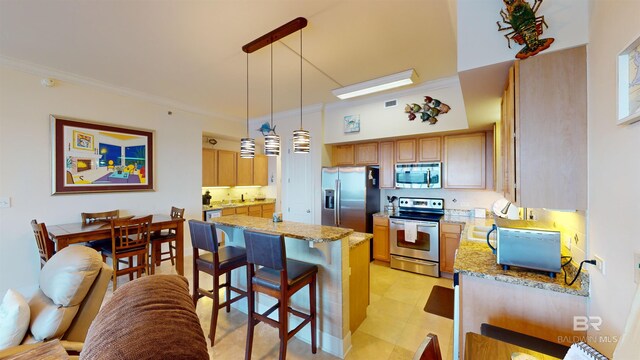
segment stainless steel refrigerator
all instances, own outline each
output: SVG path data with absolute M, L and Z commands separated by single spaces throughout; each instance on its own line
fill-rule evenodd
M 380 170 L 376 167 L 361 167 L 326 167 L 322 169 L 322 194 L 323 198 L 322 211 L 322 225 L 350 228 L 358 232 L 372 233 L 372 215 L 380 210 L 380 198 L 378 176 Z

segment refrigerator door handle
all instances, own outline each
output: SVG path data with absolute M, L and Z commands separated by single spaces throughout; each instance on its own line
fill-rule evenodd
M 335 218 L 335 222 L 336 226 L 340 226 L 340 221 L 341 221 L 340 217 L 341 197 L 341 184 L 340 180 L 336 180 L 336 189 L 335 202 L 336 202 L 335 206 L 335 210 L 334 214 Z

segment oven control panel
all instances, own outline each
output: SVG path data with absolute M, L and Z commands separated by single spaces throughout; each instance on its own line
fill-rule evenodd
M 399 206 L 400 210 L 411 210 L 415 211 L 426 210 L 444 210 L 444 199 L 440 198 L 426 198 L 404 197 L 399 197 Z

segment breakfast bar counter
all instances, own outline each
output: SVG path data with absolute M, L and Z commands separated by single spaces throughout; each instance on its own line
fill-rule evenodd
M 327 352 L 343 359 L 351 346 L 350 311 L 350 266 L 350 247 L 362 243 L 368 238 L 368 234 L 353 234 L 354 230 L 334 227 L 293 222 L 289 221 L 275 222 L 267 218 L 261 218 L 244 215 L 230 215 L 210 219 L 218 229 L 225 233 L 225 245 L 245 247 L 244 236 L 244 229 L 275 233 L 284 235 L 287 258 L 315 264 L 319 266 L 317 291 L 318 347 Z M 309 304 L 308 292 L 302 291 L 295 294 L 291 299 L 291 307 L 307 313 Z M 258 309 L 261 313 L 275 304 L 275 299 L 259 293 L 256 300 Z M 233 271 L 231 282 L 236 287 L 246 290 L 246 271 Z M 304 342 L 311 342 L 310 326 L 308 325 L 295 335 Z M 246 314 L 248 305 L 245 298 L 231 305 Z M 302 321 L 293 315 L 289 320 L 289 328 L 294 328 Z M 368 247 L 364 253 L 368 264 Z
M 219 226 L 221 225 L 243 229 L 271 232 L 281 234 L 289 238 L 304 240 L 311 242 L 329 242 L 342 239 L 351 234 L 354 230 L 342 228 L 285 221 L 281 222 L 273 222 L 272 219 L 254 217 L 243 215 L 231 215 L 217 218 L 213 221 Z

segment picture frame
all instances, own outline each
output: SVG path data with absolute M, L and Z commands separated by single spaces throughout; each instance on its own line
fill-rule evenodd
M 154 191 L 153 143 L 154 131 L 137 129 L 86 121 L 51 115 L 52 147 L 52 194 L 88 193 L 126 191 Z
M 627 125 L 635 122 L 640 121 L 640 35 L 635 40 L 631 41 L 617 56 L 617 125 Z
M 360 116 L 358 115 L 347 115 L 349 116 L 344 116 L 344 133 L 356 133 L 360 131 Z

